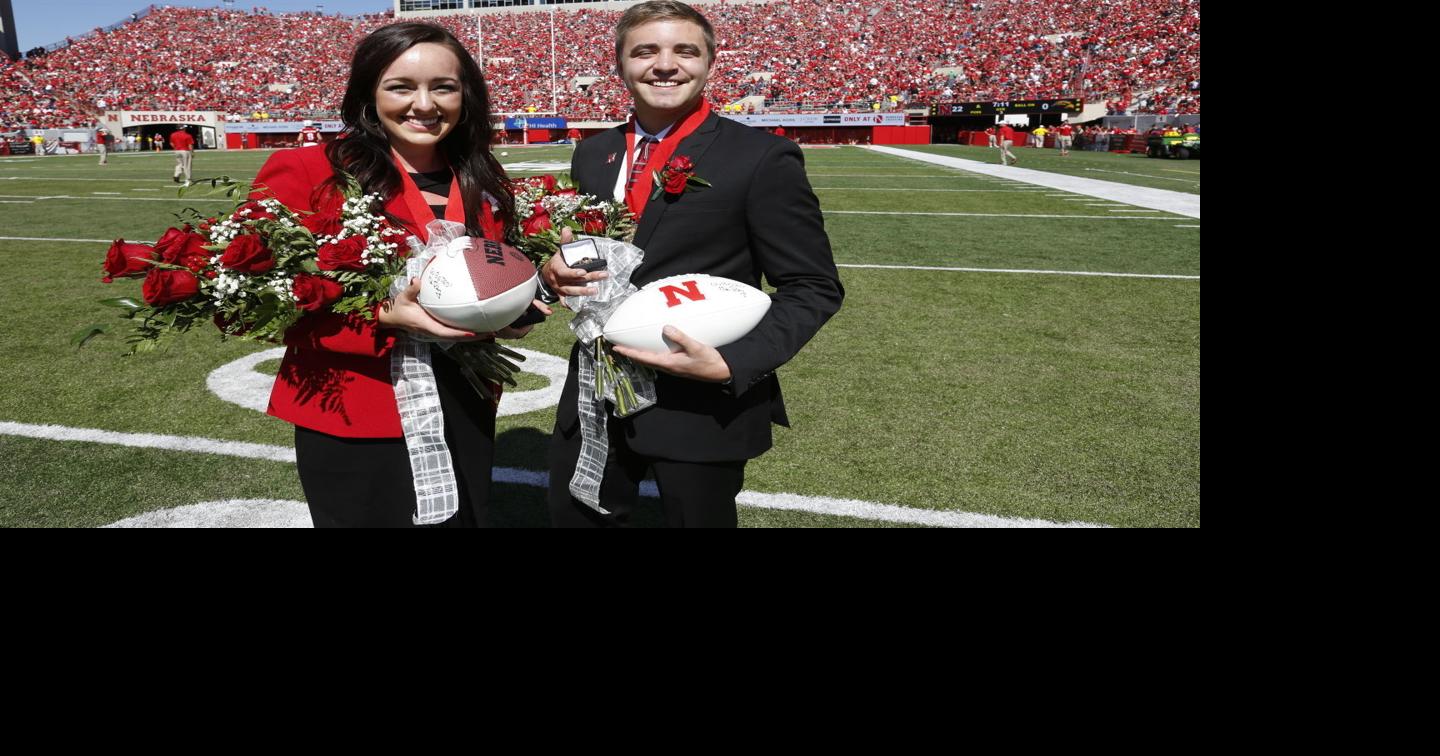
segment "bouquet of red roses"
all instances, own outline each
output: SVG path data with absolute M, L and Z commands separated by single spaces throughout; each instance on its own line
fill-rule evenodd
M 623 202 L 603 201 L 592 195 L 580 194 L 567 173 L 558 176 L 546 175 L 524 178 L 512 182 L 517 213 L 520 222 L 519 237 L 514 244 L 539 266 L 543 266 L 559 249 L 562 229 L 569 228 L 577 235 L 583 234 L 631 242 L 637 230 L 634 217 Z
M 273 199 L 243 200 L 232 213 L 207 219 L 191 208 L 178 216 L 184 225 L 170 229 L 153 245 L 129 243 L 117 238 L 106 255 L 104 281 L 143 276 L 142 303 L 126 296 L 101 302 L 119 308 L 134 325 L 127 339 L 132 353 L 149 350 L 200 323 L 214 323 L 226 335 L 260 341 L 276 341 L 306 313 L 321 311 L 375 318 L 375 309 L 392 295 L 392 284 L 405 275 L 410 249 L 403 243 L 410 234 L 380 214 L 381 196 L 365 193 L 351 180 L 337 209 L 301 214 Z M 493 400 L 490 383 L 516 385 L 512 375 L 519 370 L 511 361 L 525 357 L 490 341 L 477 341 L 451 346 L 450 351 L 480 393 Z M 225 178 L 208 181 L 213 190 L 222 190 L 232 197 L 248 195 L 248 187 Z M 73 338 L 78 346 L 110 328 L 92 324 Z
M 202 322 L 213 322 L 226 334 L 257 340 L 276 340 L 305 313 L 329 309 L 337 313 L 358 312 L 373 318 L 373 307 L 388 297 L 392 279 L 404 270 L 406 251 L 400 243 L 408 233 L 376 212 L 379 195 L 364 195 L 352 184 L 340 208 L 302 216 L 274 199 L 244 200 L 232 213 L 206 219 L 191 208 L 179 216 L 183 226 L 169 229 L 153 246 L 116 240 L 106 254 L 104 283 L 117 277 L 144 277 L 142 291 L 143 305 L 127 297 L 103 301 L 124 310 L 135 326 L 128 339 L 132 352 L 148 350 Z M 217 178 L 209 184 L 233 197 L 242 193 L 246 186 Z M 110 329 L 94 325 L 81 337 L 81 342 Z

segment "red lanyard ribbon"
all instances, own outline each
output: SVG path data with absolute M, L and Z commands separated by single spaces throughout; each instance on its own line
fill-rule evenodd
M 652 147 L 646 166 L 625 195 L 627 205 L 637 218 L 642 215 L 654 187 L 654 172 L 663 169 L 677 150 L 681 142 L 696 130 L 705 120 L 711 109 L 708 100 L 702 99 L 696 109 L 678 123 L 665 139 Z M 626 127 L 627 159 L 623 169 L 626 176 L 633 170 L 637 139 L 635 118 Z

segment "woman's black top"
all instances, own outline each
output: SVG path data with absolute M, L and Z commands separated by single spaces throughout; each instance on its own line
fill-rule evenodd
M 427 173 L 410 173 L 410 176 L 420 191 L 446 197 L 448 199 L 453 177 L 452 171 L 447 168 L 440 171 Z M 446 205 L 429 205 L 436 218 L 443 219 L 445 215 Z

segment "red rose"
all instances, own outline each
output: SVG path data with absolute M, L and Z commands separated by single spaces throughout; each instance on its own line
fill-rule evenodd
M 274 268 L 275 262 L 272 255 L 258 235 L 252 234 L 245 234 L 235 238 L 224 251 L 220 262 L 225 268 L 251 274 L 263 273 Z
M 109 284 L 116 277 L 130 277 L 144 273 L 150 269 L 149 261 L 154 259 L 155 251 L 150 245 L 126 243 L 121 239 L 116 239 L 108 251 L 104 265 L 105 275 L 102 281 Z
M 306 274 L 301 274 L 296 276 L 293 287 L 293 291 L 299 308 L 309 312 L 317 311 L 328 306 L 339 299 L 343 292 L 343 287 L 337 282 L 325 277 Z
M 187 271 L 176 270 L 154 269 L 146 278 L 142 287 L 142 296 L 148 304 L 158 307 L 183 301 L 199 293 L 199 281 L 194 274 Z
M 301 220 L 301 224 L 315 236 L 336 236 L 342 231 L 342 221 L 338 211 L 316 213 L 305 217 Z
M 317 265 L 322 270 L 363 270 L 366 266 L 362 261 L 362 256 L 366 249 L 368 244 L 367 238 L 362 236 L 352 236 L 333 244 L 326 244 L 319 247 Z
M 526 219 L 522 225 L 522 233 L 526 236 L 534 236 L 552 228 L 553 223 L 547 211 L 537 202 L 533 209 L 533 213 L 530 218 Z
M 163 262 L 195 268 L 194 261 L 199 258 L 202 264 L 209 259 L 210 253 L 203 248 L 208 241 L 202 236 L 189 231 L 170 228 L 156 243 L 154 249 L 159 259 Z
M 689 173 L 693 172 L 693 161 L 687 156 L 674 156 L 667 164 L 667 168 L 673 172 L 678 172 Z
M 587 234 L 594 235 L 603 235 L 606 231 L 606 220 L 603 212 L 599 210 L 588 210 L 577 214 L 576 220 L 582 222 L 582 231 Z
M 556 189 L 557 181 L 553 175 L 546 174 L 535 178 L 536 178 L 547 193 L 552 192 Z
M 690 177 L 687 173 L 671 171 L 664 181 L 664 191 L 668 194 L 677 195 L 683 193 Z

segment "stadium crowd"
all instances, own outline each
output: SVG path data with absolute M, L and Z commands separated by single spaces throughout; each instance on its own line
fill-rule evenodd
M 1199 113 L 1199 0 L 1097 0 L 1046 4 L 1011 0 L 949 2 L 942 0 L 779 0 L 763 5 L 735 4 L 707 5 L 703 10 L 716 27 L 720 50 L 710 95 L 717 104 L 743 103 L 746 110 L 856 112 L 922 103 L 1080 96 L 1106 103 L 1110 113 Z M 49 53 L 16 62 L 0 59 L 0 129 L 89 126 L 103 110 L 214 110 L 242 119 L 261 112 L 275 119 L 334 115 L 354 43 L 372 30 L 393 20 L 390 12 L 354 17 L 156 7 L 111 31 L 98 30 Z M 483 57 L 497 112 L 552 111 L 551 12 L 516 12 L 482 17 L 446 16 L 436 19 Z M 560 113 L 574 120 L 624 119 L 628 99 L 614 70 L 611 34 L 619 10 L 554 10 L 554 99 Z

